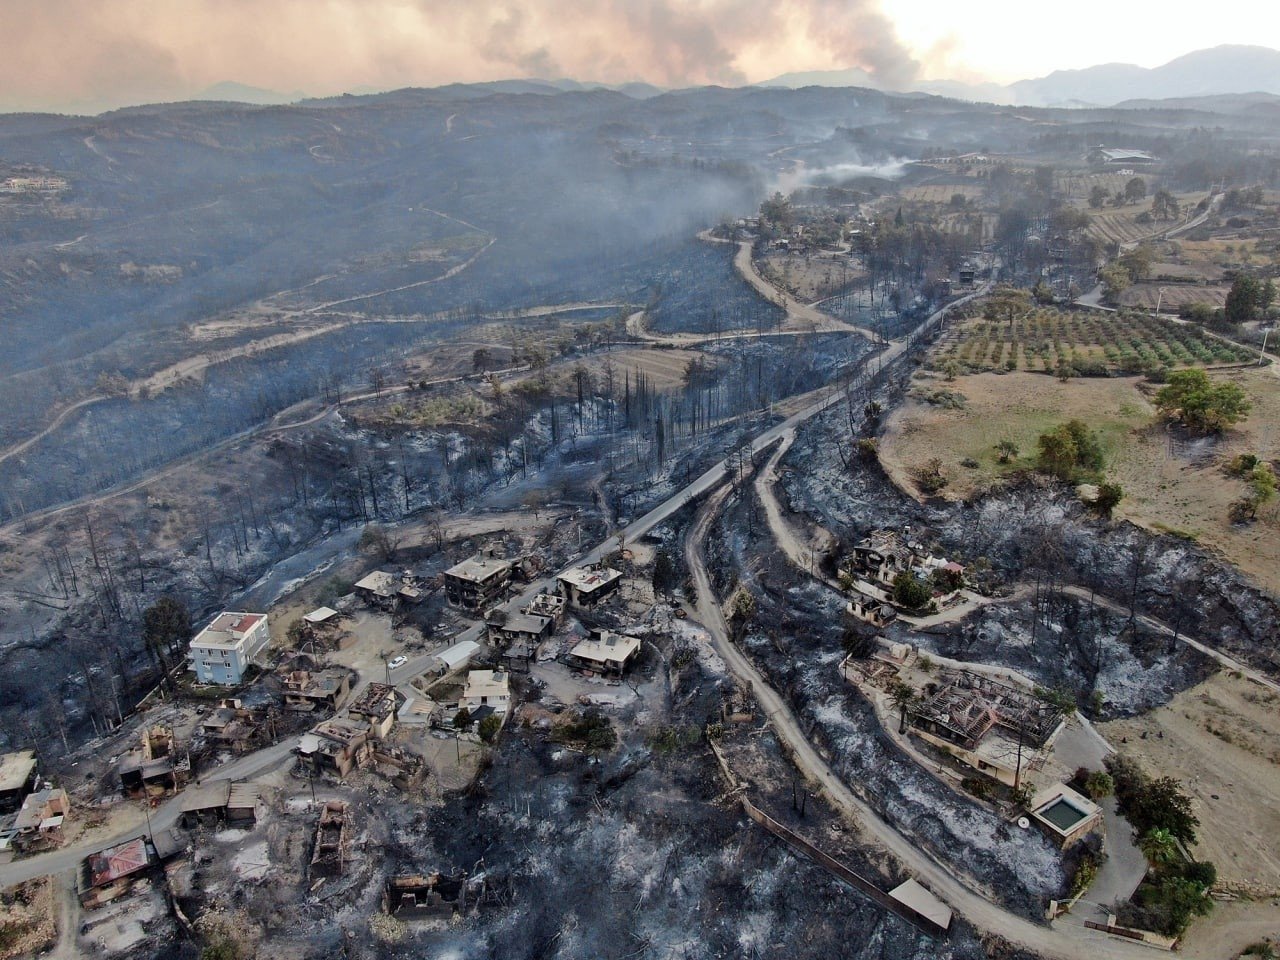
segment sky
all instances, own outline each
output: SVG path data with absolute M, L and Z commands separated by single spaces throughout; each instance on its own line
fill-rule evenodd
M 1080 0 L 1054 8 L 1023 0 L 464 0 L 0 0 L 0 109 L 99 109 L 120 104 L 183 99 L 224 80 L 307 96 L 518 77 L 571 78 L 614 83 L 641 80 L 664 86 L 755 83 L 786 72 L 861 67 L 888 89 L 907 89 L 924 79 L 1013 80 L 1112 60 L 1152 67 L 1189 51 L 1223 43 L 1248 43 L 1280 48 L 1280 4 L 1266 0 L 1216 0 L 1211 9 L 1182 0 L 1166 0 L 1155 14 L 1151 5 Z

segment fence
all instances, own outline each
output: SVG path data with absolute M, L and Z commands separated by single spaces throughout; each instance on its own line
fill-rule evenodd
M 844 882 L 865 895 L 878 905 L 916 926 L 931 936 L 946 936 L 949 928 L 941 925 L 883 891 L 875 884 L 848 868 L 757 808 L 745 796 L 742 800 L 744 810 L 750 818 Z

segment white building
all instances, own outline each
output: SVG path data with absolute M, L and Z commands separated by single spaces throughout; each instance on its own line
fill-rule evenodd
M 270 638 L 267 614 L 224 612 L 196 636 L 190 643 L 191 669 L 195 672 L 198 682 L 228 685 L 239 684 L 248 665 L 267 647 Z
M 432 664 L 434 670 L 442 676 L 466 666 L 480 650 L 480 645 L 474 641 L 464 640 L 435 655 Z
M 504 714 L 508 711 L 510 703 L 510 692 L 508 676 L 504 671 L 473 670 L 468 673 L 460 705 L 473 714 L 478 708 L 486 706 L 492 709 L 494 713 Z

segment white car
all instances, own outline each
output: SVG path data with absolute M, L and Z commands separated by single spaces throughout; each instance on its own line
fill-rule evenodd
M 387 665 L 390 670 L 394 670 L 406 664 L 408 660 L 406 656 L 400 655 L 390 660 Z

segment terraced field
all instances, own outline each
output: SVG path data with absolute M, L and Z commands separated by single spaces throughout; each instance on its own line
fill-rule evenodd
M 951 329 L 930 362 L 933 369 L 947 369 L 950 363 L 965 373 L 993 370 L 1056 371 L 1062 360 L 1080 373 L 1097 375 L 1122 372 L 1135 372 L 1165 367 L 1243 363 L 1254 358 L 1253 352 L 1212 338 L 1196 327 L 1141 314 L 1126 313 L 1107 315 L 1041 309 L 1010 321 L 970 320 Z
M 936 184 L 923 184 L 906 187 L 901 191 L 902 198 L 909 201 L 945 205 L 949 204 L 953 196 L 957 194 L 963 195 L 968 200 L 982 199 L 984 187 L 975 181 L 968 183 Z

